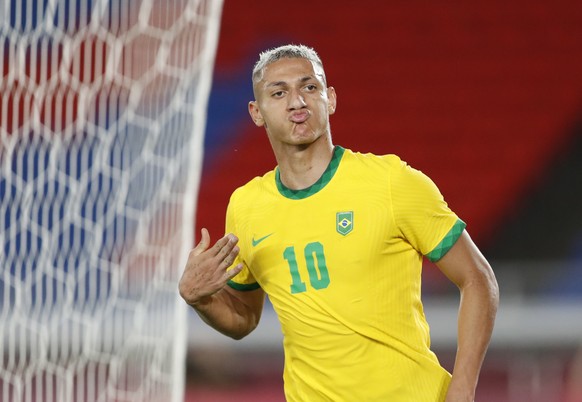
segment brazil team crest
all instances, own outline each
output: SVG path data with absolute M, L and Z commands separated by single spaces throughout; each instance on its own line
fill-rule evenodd
M 345 212 L 338 212 L 336 215 L 336 228 L 337 232 L 344 236 L 350 233 L 353 229 L 353 224 L 354 216 L 353 211 L 347 211 Z

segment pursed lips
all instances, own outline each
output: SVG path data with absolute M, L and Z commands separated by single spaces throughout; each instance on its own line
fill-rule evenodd
M 305 122 L 310 116 L 310 112 L 307 110 L 300 110 L 302 111 L 297 111 L 290 114 L 289 120 L 293 122 L 293 123 L 300 124 Z

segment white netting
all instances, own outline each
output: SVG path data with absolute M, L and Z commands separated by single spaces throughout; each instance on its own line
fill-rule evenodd
M 177 282 L 191 244 L 195 199 L 198 184 L 207 101 L 216 46 L 222 0 L 13 0 L 0 3 L 0 401 L 177 401 L 183 398 L 186 305 L 178 299 Z

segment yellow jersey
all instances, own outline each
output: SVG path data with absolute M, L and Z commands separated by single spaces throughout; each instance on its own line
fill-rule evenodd
M 465 225 L 449 208 L 434 183 L 425 175 L 409 166 L 394 155 L 361 154 L 336 146 L 330 164 L 318 182 L 306 189 L 297 191 L 286 188 L 280 180 L 277 168 L 237 189 L 231 197 L 227 212 L 226 231 L 239 237 L 240 253 L 236 262 L 244 263 L 244 269 L 228 285 L 239 290 L 264 289 L 280 320 L 284 339 L 285 366 L 284 371 L 285 394 L 288 402 L 343 401 L 384 401 L 397 402 L 444 401 L 450 377 L 430 348 L 429 328 L 421 305 L 421 272 L 423 255 L 434 261 L 440 259 L 458 239 Z

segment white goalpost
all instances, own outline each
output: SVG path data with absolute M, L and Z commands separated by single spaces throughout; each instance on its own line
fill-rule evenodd
M 183 401 L 184 393 L 186 338 L 186 305 L 179 297 L 176 285 L 193 242 L 194 212 L 200 174 L 207 107 L 223 0 L 8 0 L 0 3 L 0 401 L 29 402 L 117 401 L 122 402 Z

